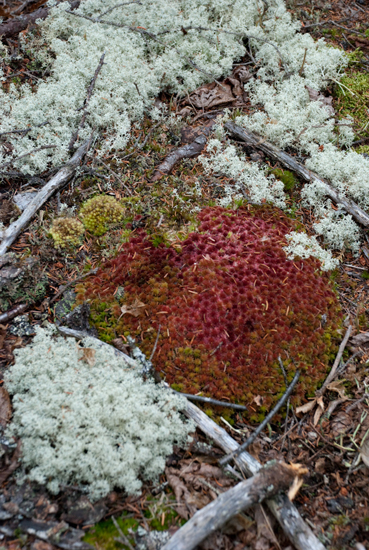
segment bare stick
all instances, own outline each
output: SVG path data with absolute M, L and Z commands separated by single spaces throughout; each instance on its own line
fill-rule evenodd
M 13 19 L 4 23 L 0 24 L 0 37 L 4 38 L 8 38 L 26 29 L 29 24 L 33 24 L 39 19 L 45 19 L 48 15 L 50 9 L 44 6 L 29 14 L 23 15 L 22 14 L 19 18 Z M 70 2 L 71 9 L 75 9 L 80 5 L 80 0 L 75 0 L 77 1 Z
M 84 331 L 75 330 L 65 326 L 59 325 L 55 325 L 57 330 L 64 336 L 77 338 L 75 339 L 80 340 L 87 338 L 93 338 L 94 342 L 98 347 L 108 349 L 108 348 L 113 350 L 116 356 L 120 358 L 126 363 L 128 367 L 132 367 L 137 368 L 139 367 L 138 363 L 133 359 L 124 353 L 113 346 L 100 340 L 99 339 Z
M 336 371 L 340 362 L 342 356 L 352 331 L 352 327 L 350 324 L 349 326 L 339 348 L 335 361 L 330 372 L 325 381 L 323 385 L 316 393 L 316 397 L 321 397 L 327 388 L 327 387 L 332 381 L 335 377 Z
M 14 130 L 0 133 L 0 138 L 4 136 L 10 135 L 13 134 L 23 134 L 22 138 L 34 128 L 39 128 L 49 124 L 49 121 L 46 121 L 42 123 L 33 127 L 31 127 L 21 130 Z
M 200 135 L 191 143 L 178 148 L 169 153 L 163 161 L 155 170 L 152 176 L 150 181 L 154 182 L 158 180 L 165 175 L 169 174 L 177 162 L 185 158 L 191 158 L 196 156 L 200 154 L 204 148 L 207 141 L 206 135 Z
M 184 397 L 185 397 L 191 401 L 211 404 L 211 405 L 234 409 L 235 410 L 244 411 L 248 410 L 247 407 L 240 405 L 221 401 L 206 397 L 184 393 L 178 392 L 175 390 L 171 390 L 175 393 Z
M 155 353 L 159 338 L 160 334 L 161 325 L 159 323 L 159 325 L 156 338 L 152 352 L 150 356 L 149 361 L 152 361 L 153 357 Z
M 126 536 L 122 531 L 117 521 L 114 516 L 112 516 L 112 520 L 119 534 L 119 537 L 116 537 L 115 540 L 123 545 L 126 545 L 129 549 L 130 550 L 134 550 L 133 547 Z
M 70 141 L 69 146 L 69 150 L 73 149 L 74 144 L 78 138 L 79 131 L 84 127 L 85 120 L 88 114 L 87 110 L 88 104 L 91 98 L 95 85 L 97 78 L 102 67 L 104 63 L 105 51 L 101 57 L 99 63 L 91 80 L 90 84 L 88 88 L 86 97 L 83 105 L 76 110 L 78 111 L 83 109 L 83 114 L 80 122 L 75 133 L 73 135 Z
M 1 314 L 0 315 L 0 323 L 5 323 L 21 314 L 22 313 L 30 306 L 26 304 L 18 304 L 18 305 L 12 308 Z
M 307 473 L 307 469 L 298 464 L 290 465 L 280 462 L 273 462 L 268 466 L 261 468 L 257 474 L 248 480 L 243 481 L 219 496 L 212 502 L 200 510 L 180 529 L 176 532 L 162 550 L 192 550 L 208 537 L 239 513 L 264 500 L 273 496 L 278 492 L 286 489 L 299 477 Z
M 238 456 L 251 445 L 256 438 L 288 399 L 292 392 L 298 380 L 301 372 L 297 370 L 293 379 L 291 383 L 287 389 L 282 397 L 258 427 L 244 443 L 235 451 L 222 458 L 219 462 L 220 466 L 224 466 L 230 462 L 230 461 Z
M 347 198 L 330 184 L 313 172 L 309 170 L 301 164 L 296 161 L 295 158 L 281 150 L 256 134 L 245 128 L 241 128 L 232 122 L 227 122 L 224 126 L 229 132 L 232 138 L 236 138 L 252 146 L 260 149 L 270 157 L 282 163 L 282 164 L 296 173 L 306 181 L 313 183 L 317 183 L 324 188 L 324 192 L 333 202 L 339 205 L 356 220 L 356 222 L 366 227 L 369 227 L 369 215 L 363 210 L 353 201 Z
M 67 289 L 68 288 L 78 282 L 86 278 L 91 275 L 96 274 L 98 270 L 98 268 L 96 268 L 84 274 L 65 284 L 62 289 L 57 292 L 57 293 L 52 299 L 49 304 L 50 305 L 56 301 Z
M 267 501 L 268 507 L 281 526 L 285 534 L 297 550 L 324 550 L 326 549 L 302 519 L 297 509 L 286 495 L 280 494 Z M 196 406 L 188 401 L 184 414 L 193 420 L 200 429 L 225 452 L 228 453 L 238 449 L 238 443 L 222 428 L 218 425 Z M 256 474 L 262 466 L 256 459 L 246 452 L 242 452 L 235 460 L 239 468 L 249 477 Z
M 2 234 L 3 239 L 0 245 L 0 256 L 4 255 L 7 250 L 16 239 L 21 232 L 28 224 L 40 207 L 49 199 L 52 194 L 63 186 L 71 177 L 76 169 L 79 165 L 87 150 L 89 145 L 89 141 L 87 141 L 81 145 L 67 164 L 54 176 L 51 179 L 37 194 L 24 211 L 21 216 L 8 227 Z
M 128 194 L 132 196 L 132 192 L 128 187 L 116 173 L 116 172 L 111 169 L 102 159 L 98 159 L 99 162 L 105 166 L 108 170 L 121 185 L 125 188 L 128 193 Z
M 0 165 L 0 169 L 6 168 L 6 167 L 11 165 L 15 162 L 25 157 L 33 154 L 42 150 L 47 149 L 56 148 L 56 145 L 45 145 L 38 148 L 34 149 L 19 156 L 14 158 L 6 163 Z

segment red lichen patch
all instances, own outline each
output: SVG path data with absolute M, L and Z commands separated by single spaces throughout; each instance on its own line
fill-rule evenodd
M 289 261 L 284 251 L 285 235 L 295 227 L 295 222 L 271 207 L 256 208 L 251 212 L 244 208 L 233 211 L 218 207 L 204 209 L 198 216 L 200 224 L 197 232 L 189 235 L 182 243 L 168 247 L 162 244 L 155 248 L 145 231 L 135 235 L 116 258 L 106 263 L 94 278 L 78 287 L 78 302 L 87 301 L 91 304 L 92 320 L 105 339 L 129 334 L 137 339 L 142 350 L 150 356 L 160 326 L 160 333 L 155 358 L 156 367 L 176 389 L 191 393 L 203 392 L 207 396 L 249 405 L 263 414 L 284 392 L 286 385 L 278 360 L 281 355 L 290 382 L 297 367 L 301 369 L 302 375 L 295 393 L 295 404 L 314 391 L 325 376 L 336 347 L 335 339 L 341 318 L 340 308 L 328 274 L 320 273 L 320 263 L 315 259 Z

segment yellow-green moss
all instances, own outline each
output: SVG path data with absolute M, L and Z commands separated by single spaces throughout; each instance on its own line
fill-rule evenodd
M 114 197 L 107 195 L 97 195 L 86 202 L 80 210 L 79 215 L 86 229 L 96 236 L 101 236 L 108 230 L 110 226 L 114 225 L 122 221 L 124 213 L 124 209 L 118 201 Z
M 74 218 L 59 218 L 55 219 L 50 230 L 50 233 L 54 241 L 55 246 L 58 248 L 64 248 L 70 246 L 78 246 L 80 243 L 84 234 L 84 229 L 83 224 Z

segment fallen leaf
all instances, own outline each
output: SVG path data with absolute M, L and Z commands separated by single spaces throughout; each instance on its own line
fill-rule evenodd
M 7 391 L 4 387 L 0 387 L 0 425 L 4 428 L 5 428 L 11 417 L 11 403 L 9 395 Z
M 263 399 L 262 396 L 258 395 L 253 398 L 253 402 L 254 402 L 259 406 L 263 405 L 262 404 Z
M 301 406 L 296 408 L 296 414 L 304 413 L 302 414 L 304 414 L 310 411 L 314 408 L 315 405 L 317 400 L 315 399 L 312 400 Z
M 133 317 L 137 317 L 141 315 L 144 311 L 145 304 L 136 298 L 133 304 L 129 305 L 123 304 L 121 307 L 121 315 L 129 314 L 135 316 Z
M 77 360 L 80 361 L 85 361 L 91 367 L 93 367 L 95 363 L 95 356 L 96 350 L 92 348 L 82 348 L 78 347 L 79 352 L 82 352 L 82 356 Z
M 338 393 L 341 399 L 349 399 L 346 397 L 345 388 L 344 389 L 343 385 L 345 382 L 345 380 L 336 380 L 338 381 L 334 381 L 329 384 L 328 383 L 327 389 L 334 391 Z
M 309 97 L 311 101 L 316 101 L 320 102 L 322 106 L 324 106 L 331 116 L 335 116 L 335 111 L 332 105 L 333 98 L 334 97 L 330 96 L 327 97 L 322 94 L 321 94 L 316 90 L 308 86 L 306 86 L 307 92 L 308 90 Z

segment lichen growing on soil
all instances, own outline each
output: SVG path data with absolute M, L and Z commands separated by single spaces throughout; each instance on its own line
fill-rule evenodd
M 246 206 L 234 211 L 218 207 L 203 209 L 198 216 L 200 224 L 197 232 L 192 233 L 181 243 L 155 246 L 143 230 L 135 232 L 120 254 L 102 267 L 95 277 L 77 287 L 77 302 L 87 301 L 91 306 L 91 319 L 101 338 L 109 341 L 115 337 L 132 335 L 146 354 L 150 355 L 159 331 L 155 361 L 158 368 L 174 388 L 191 393 L 203 392 L 207 396 L 251 405 L 259 395 L 262 402 L 255 419 L 261 417 L 285 391 L 285 382 L 277 357 L 282 356 L 290 382 L 297 367 L 301 369 L 302 376 L 294 397 L 296 404 L 314 391 L 325 376 L 334 353 L 341 319 L 340 308 L 329 277 L 321 273 L 317 259 L 287 261 L 283 247 L 286 243 L 285 236 L 297 224 L 275 208 L 264 206 L 249 211 Z M 124 293 L 117 298 L 117 287 L 124 287 Z M 255 402 L 250 410 L 256 410 Z

